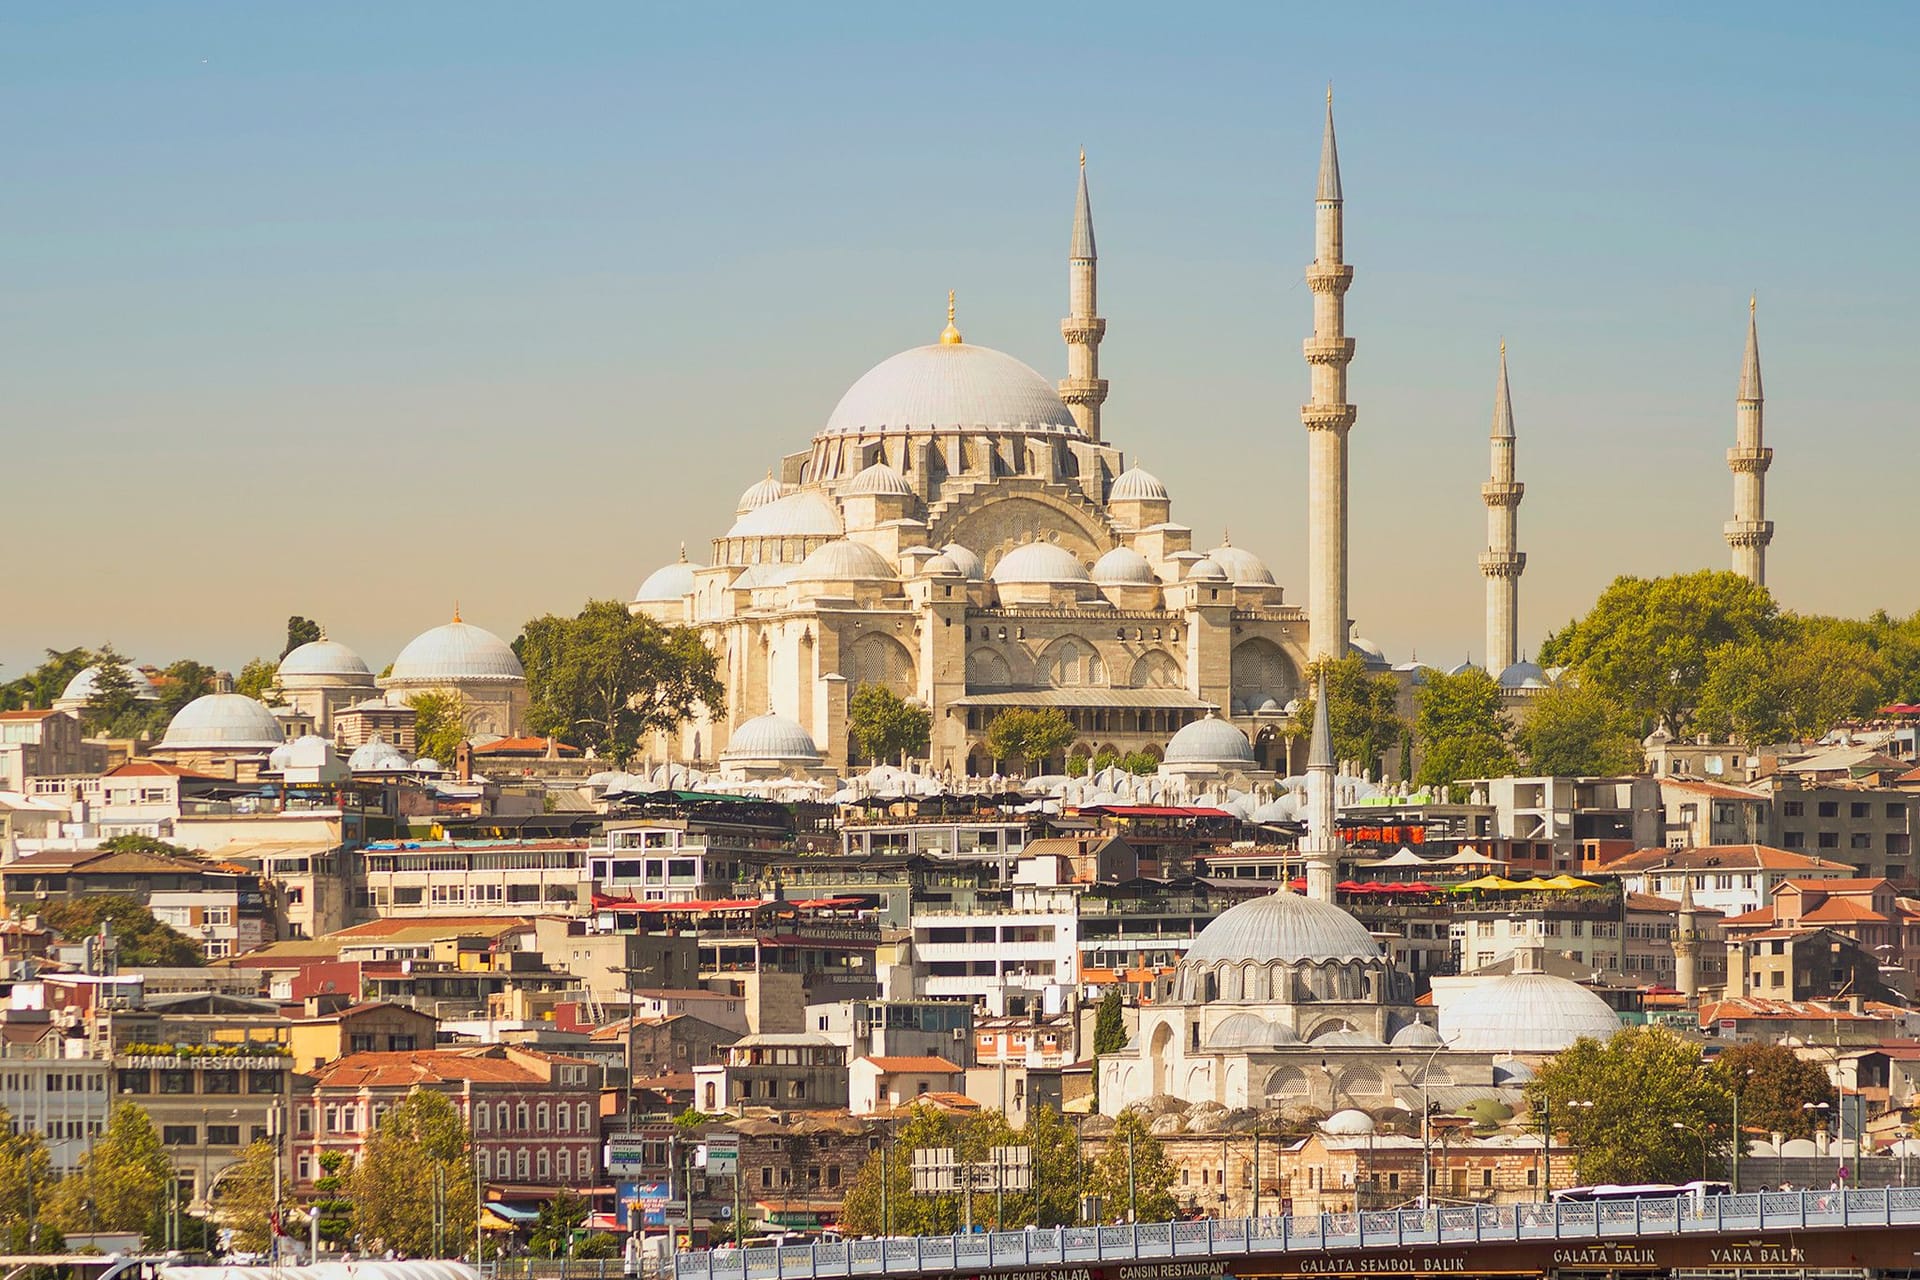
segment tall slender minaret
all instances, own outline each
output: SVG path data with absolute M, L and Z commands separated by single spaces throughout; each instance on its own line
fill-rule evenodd
M 1068 376 L 1058 383 L 1058 392 L 1079 426 L 1092 440 L 1099 441 L 1101 407 L 1109 392 L 1109 381 L 1098 376 L 1098 349 L 1107 324 L 1097 313 L 1097 257 L 1086 174 L 1085 149 L 1080 152 L 1079 184 L 1070 247 L 1070 313 L 1060 324 L 1068 350 Z
M 1670 943 L 1676 958 L 1675 986 L 1691 1002 L 1699 995 L 1698 958 L 1701 947 L 1701 939 L 1695 902 L 1691 890 L 1691 876 L 1683 876 L 1681 895 L 1678 903 L 1676 927 Z
M 1343 205 L 1330 88 L 1316 198 L 1316 257 L 1305 273 L 1314 302 L 1314 335 L 1303 344 L 1311 375 L 1311 402 L 1302 408 L 1302 420 L 1309 433 L 1308 659 L 1343 658 L 1348 647 L 1348 435 L 1357 411 L 1347 400 L 1347 367 L 1355 350 L 1353 340 L 1344 336 L 1344 298 L 1352 279 L 1352 268 L 1343 262 Z
M 1331 742 L 1327 682 L 1322 674 L 1315 691 L 1315 710 L 1307 768 L 1307 829 L 1299 849 L 1304 869 L 1307 897 L 1329 903 L 1334 901 L 1339 858 L 1344 846 L 1336 827 L 1335 769 Z
M 1766 553 L 1773 536 L 1773 524 L 1765 518 L 1765 476 L 1771 464 L 1773 451 L 1763 445 L 1763 392 L 1757 344 L 1757 295 L 1750 299 L 1749 325 L 1737 399 L 1736 446 L 1728 452 L 1728 465 L 1734 476 L 1734 517 L 1723 529 L 1732 553 L 1732 571 L 1763 587 L 1766 583 Z
M 1502 341 L 1491 433 L 1491 477 L 1481 488 L 1488 515 L 1488 547 L 1479 557 L 1480 570 L 1486 581 L 1486 669 L 1496 677 L 1517 661 L 1518 590 L 1527 557 L 1517 550 L 1517 510 L 1525 488 L 1515 478 L 1515 440 L 1506 357 L 1506 344 Z

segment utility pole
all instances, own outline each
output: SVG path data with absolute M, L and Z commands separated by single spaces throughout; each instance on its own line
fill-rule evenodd
M 1137 1222 L 1137 1211 L 1135 1173 L 1135 1147 L 1133 1131 L 1129 1129 L 1127 1144 L 1128 1193 L 1128 1211 L 1130 1224 Z
M 624 1055 L 626 1076 L 621 1132 L 626 1135 L 632 1131 L 635 1098 L 634 1041 L 636 1031 L 635 978 L 647 972 L 627 963 L 612 971 L 623 975 L 627 1000 L 627 1018 L 624 1037 L 625 1047 Z

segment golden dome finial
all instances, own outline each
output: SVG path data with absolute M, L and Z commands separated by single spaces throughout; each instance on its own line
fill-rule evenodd
M 1503 336 L 1499 345 L 1499 354 L 1504 360 L 1507 350 L 1507 346 Z
M 1756 313 L 1757 306 L 1757 290 L 1750 295 L 1750 316 Z
M 453 607 L 452 623 L 461 623 L 462 619 L 458 601 L 456 600 Z
M 1079 164 L 1081 169 L 1084 170 L 1086 166 L 1086 153 L 1083 145 L 1079 152 Z
M 1333 92 L 1331 79 L 1329 80 L 1326 92 L 1326 102 L 1328 107 L 1331 107 L 1333 99 Z
M 947 324 L 940 336 L 940 343 L 944 345 L 957 345 L 963 342 L 962 336 L 955 323 L 956 306 L 955 301 L 955 291 L 950 289 L 948 298 L 947 317 Z
M 679 563 L 687 563 L 686 545 L 683 540 L 679 546 Z

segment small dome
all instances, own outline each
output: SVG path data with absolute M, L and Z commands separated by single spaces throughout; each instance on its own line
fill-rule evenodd
M 423 756 L 415 760 L 412 765 L 412 770 L 417 773 L 437 773 L 443 771 L 443 767 L 437 759 Z
M 841 539 L 821 545 L 802 562 L 791 577 L 796 581 L 896 580 L 898 576 L 892 564 L 876 550 L 863 544 Z
M 1167 765 L 1221 765 L 1251 768 L 1255 762 L 1252 747 L 1245 734 L 1228 722 L 1210 715 L 1186 725 L 1173 735 L 1167 746 L 1164 761 Z
M 525 671 L 511 648 L 494 633 L 455 618 L 452 622 L 426 631 L 405 646 L 394 662 L 387 679 L 394 683 L 430 684 L 447 681 L 524 681 Z
M 68 683 L 57 701 L 61 703 L 84 703 L 92 699 L 98 691 L 98 680 L 101 668 L 96 664 L 82 669 Z M 156 701 L 160 695 L 152 682 L 144 673 L 128 662 L 122 666 L 130 679 L 134 698 L 141 701 Z
M 1214 548 L 1207 553 L 1207 558 L 1220 567 L 1228 578 L 1237 585 L 1258 586 L 1274 586 L 1276 582 L 1270 570 L 1258 556 L 1247 550 L 1224 542 L 1221 546 Z
M 1355 1029 L 1342 1027 L 1316 1035 L 1309 1043 L 1316 1046 L 1337 1047 L 1383 1047 L 1383 1042 L 1371 1035 Z
M 1011 427 L 1085 438 L 1050 381 L 1014 357 L 989 348 L 956 341 L 913 348 L 890 357 L 862 376 L 843 396 L 830 416 L 823 434 L 865 434 L 889 429 Z
M 336 641 L 324 638 L 294 648 L 282 659 L 277 669 L 277 676 L 284 685 L 288 677 L 319 676 L 346 677 L 361 677 L 370 682 L 373 673 L 363 659 L 351 649 Z
M 761 760 L 788 761 L 817 764 L 822 758 L 818 748 L 808 732 L 798 722 L 786 717 L 770 713 L 747 721 L 735 730 L 721 756 L 722 760 Z
M 1041 584 L 1086 582 L 1090 580 L 1087 568 L 1069 551 L 1053 543 L 1035 542 L 1022 545 L 1009 552 L 998 561 L 991 575 L 993 581 L 1002 584 Z
M 942 552 L 927 560 L 922 569 L 923 576 L 936 577 L 962 577 L 960 568 L 952 558 Z
M 347 759 L 349 772 L 360 773 L 405 769 L 408 765 L 404 754 L 395 746 L 376 734 L 370 740 L 356 748 Z
M 1550 684 L 1545 671 L 1537 664 L 1524 660 L 1513 663 L 1500 673 L 1498 681 L 1501 688 L 1507 690 L 1538 690 L 1548 688 Z
M 1220 1023 L 1206 1041 L 1207 1048 L 1218 1050 L 1243 1049 L 1261 1049 L 1299 1045 L 1299 1036 L 1289 1027 L 1248 1011 L 1231 1015 Z
M 792 537 L 797 536 L 838 537 L 843 531 L 843 524 L 837 505 L 817 490 L 801 489 L 741 515 L 727 533 L 728 538 L 755 537 Z
M 1422 1022 L 1412 1022 L 1394 1032 L 1389 1043 L 1395 1048 L 1405 1048 L 1436 1047 L 1443 1043 L 1437 1031 L 1429 1024 Z
M 324 761 L 333 749 L 332 741 L 322 736 L 309 734 L 295 740 L 284 742 L 269 753 L 267 767 L 269 772 L 282 772 L 298 763 L 302 755 L 315 762 Z
M 770 470 L 764 479 L 754 484 L 742 493 L 736 508 L 737 514 L 742 515 L 779 500 L 791 492 L 788 486 L 773 477 Z
M 974 551 L 957 543 L 950 543 L 940 549 L 959 569 L 962 575 L 971 581 L 983 581 L 985 577 L 984 563 Z
M 1347 1108 L 1334 1113 L 1319 1125 L 1321 1131 L 1330 1135 L 1341 1136 L 1364 1136 L 1375 1132 L 1376 1126 L 1373 1118 L 1362 1110 Z
M 695 572 L 703 567 L 683 559 L 657 568 L 642 583 L 635 596 L 635 603 L 678 603 L 695 589 Z
M 1202 558 L 1192 564 L 1187 574 L 1187 580 L 1215 582 L 1225 582 L 1230 580 L 1224 569 L 1210 558 Z
M 1115 480 L 1109 495 L 1109 502 L 1130 501 L 1169 501 L 1169 492 L 1161 480 L 1136 465 L 1123 472 Z
M 1469 659 L 1457 665 L 1446 670 L 1446 674 L 1452 676 L 1460 675 L 1470 670 L 1480 670 L 1480 666 Z
M 1370 640 L 1360 637 L 1354 637 L 1350 643 L 1350 651 L 1361 656 L 1369 670 L 1390 670 L 1392 665 L 1381 647 Z
M 866 495 L 912 497 L 913 491 L 900 473 L 885 463 L 877 462 L 857 473 L 845 492 L 850 495 Z
M 1541 973 L 1516 973 L 1480 982 L 1444 1004 L 1441 1016 L 1446 1040 L 1452 1048 L 1470 1051 L 1552 1053 L 1566 1049 L 1583 1036 L 1608 1040 L 1620 1027 L 1618 1015 L 1595 994 L 1571 980 Z
M 1091 572 L 1092 581 L 1108 585 L 1158 585 L 1159 581 L 1149 561 L 1139 552 L 1129 547 L 1121 546 L 1108 551 L 1095 562 Z
M 1533 1080 L 1537 1074 L 1527 1063 L 1517 1060 L 1494 1063 L 1493 1080 L 1496 1085 L 1521 1086 Z
M 1214 918 L 1195 939 L 1182 961 L 1182 969 L 1248 961 L 1285 963 L 1380 960 L 1382 954 L 1378 944 L 1356 918 L 1339 907 L 1284 890 L 1237 904 Z
M 212 749 L 255 749 L 268 750 L 285 743 L 285 734 L 271 710 L 257 700 L 237 693 L 206 694 L 189 703 L 174 716 L 159 746 L 171 750 Z

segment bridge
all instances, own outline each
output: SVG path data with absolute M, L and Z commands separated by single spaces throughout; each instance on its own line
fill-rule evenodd
M 683 1253 L 675 1258 L 675 1280 L 843 1280 L 855 1277 L 1005 1276 L 1006 1280 L 1214 1280 L 1227 1277 L 1468 1276 L 1736 1279 L 1743 1277 L 1869 1277 L 1920 1272 L 1920 1187 L 1876 1190 L 1761 1193 L 1682 1199 L 1531 1203 L 1042 1229 Z

